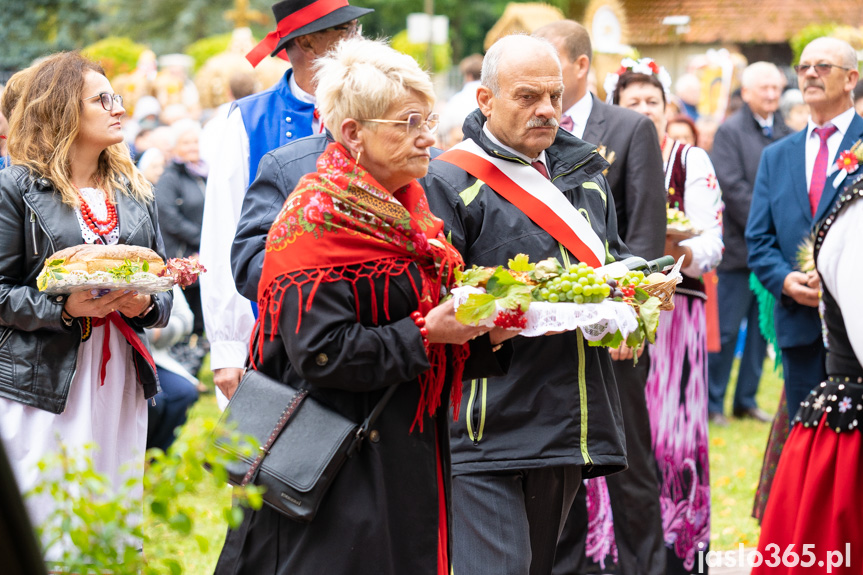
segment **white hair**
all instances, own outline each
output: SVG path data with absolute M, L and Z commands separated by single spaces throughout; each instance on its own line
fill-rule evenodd
M 316 98 L 321 115 L 337 141 L 342 143 L 339 127 L 346 118 L 361 120 L 379 118 L 386 113 L 392 104 L 412 91 L 422 95 L 432 107 L 435 100 L 433 85 L 429 77 L 412 57 L 394 50 L 382 41 L 357 37 L 341 41 L 325 56 L 316 60 L 314 66 L 317 82 Z
M 781 83 L 783 76 L 777 66 L 769 62 L 760 61 L 751 64 L 744 69 L 741 76 L 741 86 L 745 88 L 751 88 L 757 80 L 769 74 L 773 74 L 778 82 Z
M 510 50 L 523 50 L 528 45 L 544 49 L 560 67 L 560 61 L 558 52 L 554 45 L 546 39 L 523 34 L 512 34 L 499 39 L 489 48 L 483 60 L 481 76 L 481 84 L 491 90 L 492 94 L 498 95 L 500 88 L 498 76 L 500 62 L 504 53 Z

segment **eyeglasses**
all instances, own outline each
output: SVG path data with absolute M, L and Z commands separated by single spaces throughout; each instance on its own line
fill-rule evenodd
M 399 124 L 405 124 L 406 128 L 406 133 L 411 134 L 416 134 L 421 130 L 422 126 L 426 126 L 430 134 L 434 134 L 439 125 L 439 114 L 436 113 L 430 114 L 425 121 L 420 113 L 410 113 L 406 120 L 369 119 L 362 121 L 369 122 Z
M 121 95 L 117 94 L 112 94 L 104 92 L 94 96 L 82 99 L 81 102 L 90 100 L 99 99 L 104 110 L 109 112 L 113 111 L 114 105 L 116 104 L 122 107 L 123 105 L 123 99 Z
M 794 69 L 799 76 L 807 74 L 810 68 L 814 68 L 818 76 L 825 76 L 831 73 L 833 67 L 848 71 L 852 69 L 851 68 L 825 63 L 819 63 L 817 64 L 805 64 L 795 65 Z

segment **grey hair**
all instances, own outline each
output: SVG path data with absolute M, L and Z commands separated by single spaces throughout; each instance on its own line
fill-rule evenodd
M 534 37 L 526 34 L 513 34 L 499 39 L 489 49 L 484 57 L 481 76 L 481 84 L 491 90 L 492 94 L 497 96 L 500 89 L 498 78 L 499 66 L 502 56 L 507 50 L 530 44 L 545 49 L 560 67 L 560 61 L 557 50 L 551 42 L 543 38 Z
M 784 117 L 787 117 L 791 110 L 796 106 L 805 104 L 801 91 L 798 89 L 788 89 L 781 95 L 779 105 L 779 110 Z
M 379 118 L 400 98 L 413 91 L 424 97 L 432 107 L 435 101 L 433 85 L 429 77 L 412 57 L 394 50 L 383 41 L 357 37 L 342 40 L 325 56 L 316 60 L 314 66 L 317 81 L 316 98 L 321 115 L 336 140 L 343 144 L 339 127 L 345 119 L 361 120 Z
M 774 74 L 777 80 L 781 83 L 783 76 L 781 72 L 775 64 L 769 62 L 759 61 L 751 64 L 744 69 L 741 76 L 741 86 L 747 88 L 752 87 L 756 80 L 768 74 Z

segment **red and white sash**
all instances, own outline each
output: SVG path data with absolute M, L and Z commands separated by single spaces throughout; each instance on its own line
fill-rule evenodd
M 535 223 L 546 231 L 572 253 L 579 261 L 583 261 L 594 268 L 602 266 L 605 261 L 605 245 L 582 214 L 569 202 L 561 190 L 531 166 L 490 156 L 472 140 L 467 139 L 435 158 L 457 166 L 481 180 L 518 208 Z

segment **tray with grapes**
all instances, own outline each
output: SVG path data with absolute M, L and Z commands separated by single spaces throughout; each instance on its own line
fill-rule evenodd
M 657 273 L 646 276 L 642 271 L 630 271 L 618 278 L 609 277 L 600 269 L 594 269 L 582 262 L 566 269 L 555 257 L 533 264 L 525 254 L 519 254 L 505 266 L 491 267 L 474 267 L 457 275 L 456 287 L 452 290 L 457 319 L 463 323 L 520 330 L 521 335 L 531 337 L 557 332 L 579 329 L 591 345 L 615 347 L 624 341 L 631 347 L 639 347 L 644 341 L 653 342 L 663 301 L 648 291 L 653 283 L 675 285 L 679 274 L 679 266 L 667 274 Z

